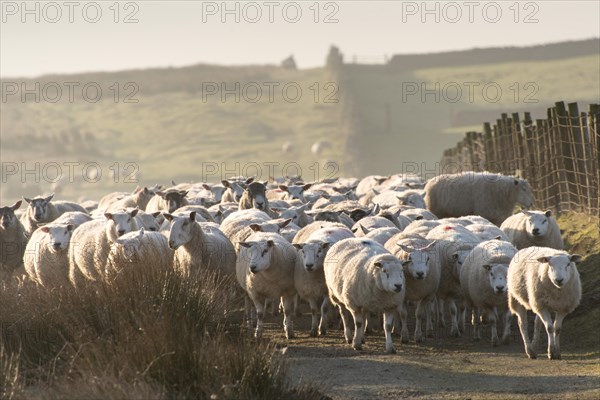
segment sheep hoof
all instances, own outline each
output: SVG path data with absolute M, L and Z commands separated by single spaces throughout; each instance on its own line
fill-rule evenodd
M 537 359 L 537 354 L 535 353 L 536 352 L 531 351 L 527 352 L 527 356 L 531 359 Z
M 354 350 L 359 351 L 363 350 L 362 349 L 362 345 L 360 344 L 357 344 L 353 345 Z
M 426 333 L 426 337 L 429 338 L 434 338 L 435 336 L 434 331 L 432 330 L 428 330 Z
M 555 352 L 552 352 L 548 354 L 548 358 L 551 360 L 559 360 L 561 359 L 561 355 L 560 354 Z
M 415 337 L 415 342 L 418 343 L 423 343 L 424 341 L 423 337 L 422 336 L 419 336 Z
M 409 341 L 408 337 L 404 336 L 401 336 L 401 343 L 405 344 L 409 342 Z
M 327 332 L 327 329 L 323 329 L 325 328 L 319 330 L 319 335 L 322 336 L 326 336 Z
M 286 338 L 289 340 L 297 338 L 296 337 L 294 333 L 288 333 L 290 334 L 286 334 Z
M 317 330 L 315 329 L 311 329 L 309 334 L 311 338 L 312 337 L 317 337 Z
M 396 350 L 392 347 L 392 348 L 386 350 L 386 353 L 389 354 L 396 354 Z
M 502 344 L 504 345 L 508 345 L 510 343 L 510 339 L 507 335 L 507 337 L 503 337 L 501 341 Z

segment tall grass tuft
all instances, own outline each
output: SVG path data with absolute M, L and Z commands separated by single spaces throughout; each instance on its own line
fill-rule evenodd
M 314 389 L 290 387 L 281 355 L 267 343 L 260 344 L 248 337 L 232 315 L 232 289 L 237 283 L 207 271 L 192 279 L 183 277 L 172 271 L 144 270 L 143 266 L 133 265 L 122 271 L 109 282 L 94 282 L 79 291 L 69 287 L 47 289 L 38 287 L 29 282 L 7 282 L 0 288 L 0 392 L 3 399 L 60 399 L 71 398 L 104 399 L 211 399 L 322 398 Z

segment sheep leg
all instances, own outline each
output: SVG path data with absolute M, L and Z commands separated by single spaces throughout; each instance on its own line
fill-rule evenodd
M 540 340 L 540 336 L 541 332 L 542 322 L 539 316 L 536 314 L 534 322 L 534 332 L 533 336 L 532 345 L 535 348 L 537 348 Z
M 423 308 L 423 302 L 422 300 L 417 302 L 415 313 L 416 320 L 415 323 L 415 341 L 416 343 L 420 343 L 424 341 L 421 324 L 422 326 Z
M 518 324 L 520 332 L 524 345 L 527 356 L 531 359 L 537 358 L 537 355 L 530 341 L 527 329 L 527 310 L 515 299 L 509 295 L 509 305 L 510 309 L 514 311 L 517 316 L 518 320 Z
M 391 333 L 394 316 L 394 309 L 389 311 L 385 311 L 383 316 L 384 324 L 383 328 L 385 333 L 386 343 L 386 353 L 393 354 L 396 352 L 393 346 L 392 339 L 392 333 Z
M 554 353 L 555 359 L 561 360 L 560 345 L 560 336 L 562 325 L 563 319 L 565 318 L 566 314 L 561 313 L 557 312 L 555 316 L 554 326 L 555 346 L 555 355 Z
M 453 299 L 449 301 L 449 305 L 451 317 L 451 326 L 450 335 L 453 337 L 458 337 L 460 336 L 460 332 L 458 327 L 457 308 L 456 303 Z
M 250 329 L 254 328 L 255 323 L 256 311 L 255 307 L 253 307 L 253 303 L 252 301 L 249 297 L 247 293 L 244 293 L 244 300 L 245 318 L 248 325 L 249 330 Z
M 408 321 L 407 320 L 408 313 L 407 310 L 406 305 L 407 304 L 403 303 L 399 305 L 397 309 L 400 316 L 401 324 L 402 325 L 401 332 L 401 343 L 408 343 L 409 341 Z
M 284 328 L 287 340 L 296 338 L 295 337 L 293 329 L 294 299 L 295 296 L 286 296 L 282 297 L 283 308 L 284 312 Z
M 491 343 L 494 347 L 498 345 L 499 340 L 497 332 L 497 314 L 494 309 L 488 309 L 487 312 L 487 317 L 489 322 L 491 326 Z
M 437 316 L 438 314 L 438 326 L 442 328 L 446 327 L 445 319 L 445 315 L 444 300 L 441 298 L 437 298 L 437 303 L 438 311 Z
M 465 332 L 466 322 L 466 304 L 463 302 L 461 302 L 459 308 L 459 325 L 458 325 L 460 334 Z
M 557 358 L 555 346 L 554 324 L 552 318 L 550 311 L 546 310 L 540 310 L 539 316 L 544 325 L 545 326 L 548 338 L 548 358 L 552 360 Z
M 293 306 L 294 311 L 294 315 L 297 317 L 301 317 L 302 315 L 299 304 L 299 296 L 297 293 L 294 297 Z
M 321 309 L 321 317 L 319 327 L 319 335 L 323 336 L 326 335 L 327 331 L 328 321 L 328 313 L 330 302 L 329 303 L 329 299 L 326 295 L 322 302 Z
M 340 312 L 340 316 L 342 320 L 344 331 L 344 335 L 347 343 L 350 344 L 352 343 L 352 333 L 350 323 L 350 314 L 346 307 L 342 304 L 341 303 L 337 306 L 339 306 Z
M 481 334 L 480 329 L 481 331 L 480 309 L 476 307 L 472 307 L 472 315 L 471 322 L 473 326 L 473 334 L 472 336 L 474 341 L 478 341 L 481 340 Z
M 256 310 L 257 321 L 256 325 L 255 336 L 257 339 L 261 339 L 263 334 L 264 326 L 265 299 L 255 299 L 254 303 Z
M 310 337 L 316 337 L 317 335 L 317 327 L 321 316 L 319 310 L 317 306 L 317 302 L 315 298 L 309 298 L 308 301 L 310 306 L 311 312 L 311 324 Z
M 511 312 L 508 309 L 504 311 L 503 320 L 504 318 L 503 325 L 503 334 L 501 340 L 502 344 L 508 344 L 510 340 L 510 332 L 512 316 Z
M 355 329 L 353 343 L 353 348 L 356 350 L 362 350 L 362 346 L 364 334 L 365 324 L 365 319 L 362 314 L 360 310 L 356 311 L 351 310 L 351 312 L 355 322 Z
M 433 313 L 434 311 L 433 306 L 433 302 L 431 299 L 427 304 L 425 312 L 426 312 L 426 337 L 431 338 L 435 337 L 434 333 L 433 320 Z

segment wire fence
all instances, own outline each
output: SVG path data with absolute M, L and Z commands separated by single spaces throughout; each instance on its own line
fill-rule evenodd
M 552 209 L 558 214 L 565 211 L 583 212 L 597 218 L 600 226 L 600 160 L 600 108 L 598 104 L 590 104 L 587 112 L 580 112 L 577 103 L 569 103 L 566 108 L 564 102 L 557 102 L 554 107 L 547 109 L 547 118 L 532 120 L 529 112 L 523 113 L 523 119 L 518 113 L 502 114 L 493 126 L 489 123 L 484 123 L 483 132 L 467 132 L 465 138 L 453 148 L 444 151 L 441 164 L 444 171 L 483 170 L 511 175 L 517 175 L 527 179 L 533 188 L 537 209 Z

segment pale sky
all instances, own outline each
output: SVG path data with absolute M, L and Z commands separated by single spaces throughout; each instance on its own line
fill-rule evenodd
M 275 64 L 293 53 L 300 68 L 322 66 L 330 45 L 337 45 L 348 60 L 356 55 L 363 61 L 382 62 L 384 55 L 433 52 L 495 46 L 519 46 L 600 37 L 600 2 L 596 0 L 584 1 L 458 1 L 454 2 L 390 1 L 234 1 L 122 1 L 115 7 L 115 1 L 73 1 L 71 7 L 66 0 L 53 2 L 31 1 L 26 3 L 29 15 L 21 2 L 1 0 L 0 75 L 4 77 L 30 77 L 51 73 L 65 73 L 190 65 L 199 63 L 220 64 Z M 123 23 L 127 16 L 138 22 Z M 224 14 L 224 7 L 234 11 L 230 14 Z M 432 12 L 425 15 L 424 6 Z

